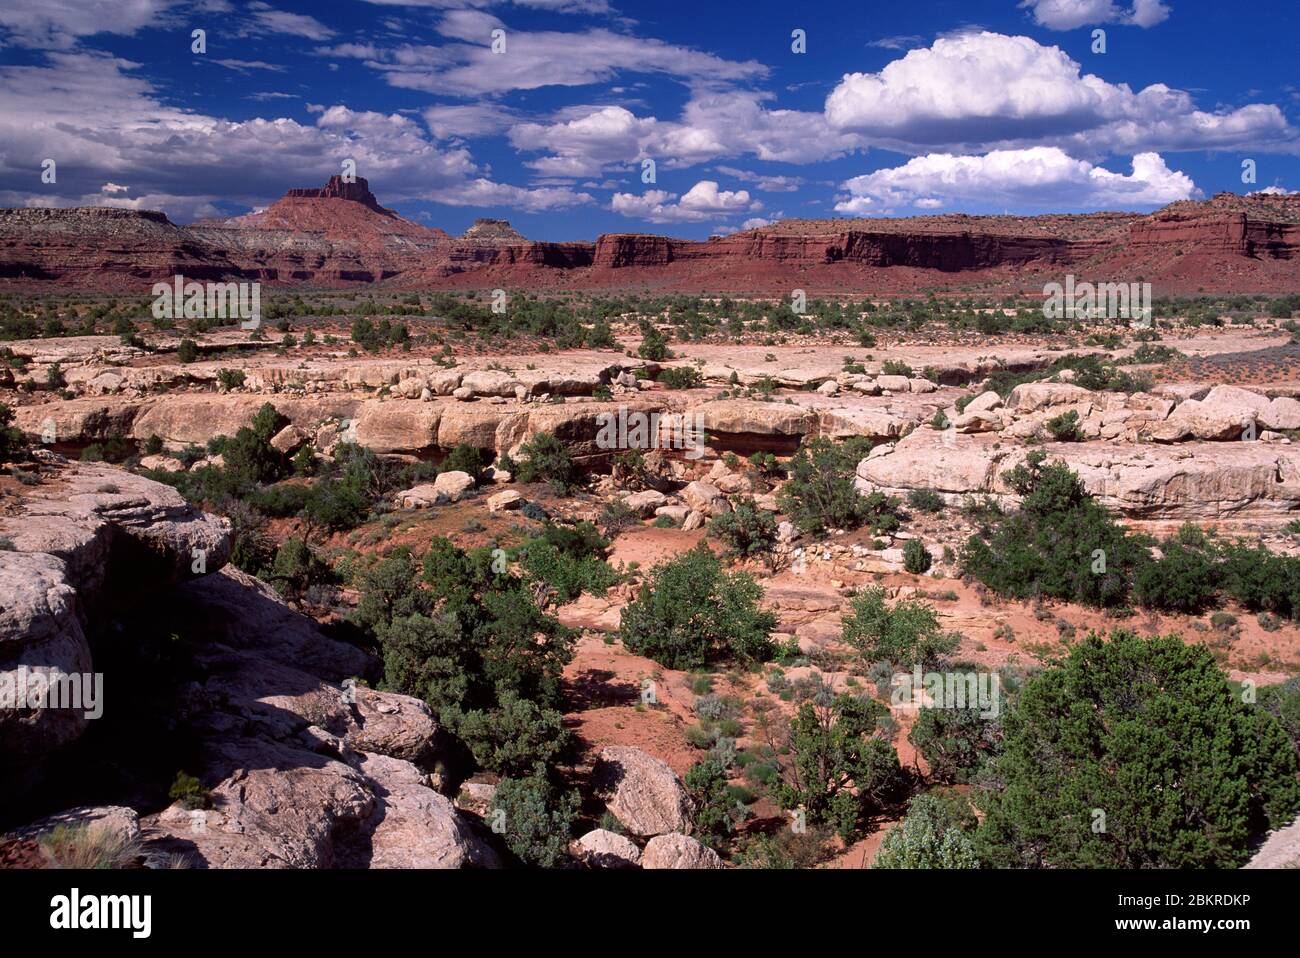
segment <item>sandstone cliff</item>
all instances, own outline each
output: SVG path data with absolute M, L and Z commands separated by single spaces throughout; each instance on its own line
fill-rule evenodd
M 956 287 L 978 280 L 1013 288 L 1030 288 L 1071 268 L 1101 281 L 1140 275 L 1163 291 L 1300 291 L 1300 272 L 1293 267 L 1300 242 L 1300 196 L 1221 194 L 1206 202 L 1180 202 L 1153 214 L 1109 213 L 1029 217 L 945 215 L 898 219 L 790 220 L 701 242 L 635 233 L 606 234 L 589 243 L 528 241 L 504 220 L 480 219 L 460 238 L 414 223 L 379 205 L 364 178 L 349 184 L 334 176 L 322 189 L 294 189 L 264 211 L 177 227 L 159 213 L 102 209 L 0 210 L 0 282 L 26 286 L 52 282 L 85 289 L 130 289 L 180 273 L 196 279 L 254 279 L 269 283 L 341 285 L 390 281 L 402 286 L 513 286 L 625 287 L 649 282 L 664 288 L 785 292 L 794 287 L 825 291 Z

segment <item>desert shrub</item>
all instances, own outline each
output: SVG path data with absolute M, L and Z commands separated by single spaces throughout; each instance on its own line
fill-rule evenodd
M 1220 547 L 1219 581 L 1222 592 L 1231 597 L 1252 612 L 1267 611 L 1292 618 L 1300 617 L 1300 561 L 1294 557 L 1274 554 L 1262 545 L 1249 546 L 1243 543 L 1231 543 Z
M 1020 509 L 1007 515 L 988 516 L 989 525 L 968 539 L 961 556 L 962 568 L 998 594 L 1020 598 L 1051 597 L 1102 607 L 1122 606 L 1128 600 L 1129 586 L 1139 566 L 1147 559 L 1145 541 L 1129 535 L 1094 499 L 1086 494 L 1078 477 L 1061 462 L 1043 466 L 1044 454 L 1035 451 L 1024 464 L 1003 475 L 1006 482 L 1023 497 Z
M 205 809 L 212 807 L 212 799 L 210 791 L 203 786 L 197 777 L 181 771 L 177 775 L 169 789 L 168 796 L 172 801 L 181 803 L 184 808 L 191 810 Z
M 882 365 L 882 374 L 891 375 L 911 376 L 913 372 L 912 367 L 906 363 L 900 360 L 887 360 Z
M 913 574 L 923 574 L 932 566 L 932 558 L 921 539 L 908 539 L 904 546 L 903 552 L 904 570 Z
M 757 607 L 763 590 L 745 573 L 726 574 L 717 558 L 702 544 L 686 554 L 655 567 L 633 601 L 624 610 L 619 635 L 628 650 L 648 656 L 664 666 L 677 669 L 695 669 L 725 658 L 747 663 L 766 661 L 774 650 L 768 635 L 777 622 L 773 614 Z
M 511 852 L 527 865 L 544 868 L 556 867 L 567 861 L 567 847 L 580 806 L 580 798 L 576 791 L 562 789 L 550 780 L 540 766 L 526 777 L 505 778 L 498 785 L 492 800 L 492 813 L 500 815 L 503 839 Z
M 1259 707 L 1275 718 L 1287 735 L 1296 751 L 1300 756 L 1300 678 L 1292 678 L 1281 684 L 1261 687 L 1258 691 L 1257 703 Z
M 543 432 L 536 435 L 521 447 L 520 454 L 524 457 L 522 461 L 516 460 L 515 478 L 524 483 L 545 482 L 558 494 L 566 494 L 578 478 L 576 469 L 566 447 L 552 434 Z
M 773 787 L 773 797 L 785 810 L 804 809 L 809 823 L 833 828 L 847 843 L 858 834 L 865 818 L 900 796 L 906 781 L 893 746 L 875 735 L 881 720 L 889 712 L 885 706 L 867 699 L 826 693 L 802 704 L 790 722 L 788 752 L 782 762 L 782 780 Z
M 1059 442 L 1078 442 L 1083 440 L 1078 413 L 1074 410 L 1069 410 L 1045 421 L 1044 426 L 1051 438 Z
M 716 517 L 710 522 L 710 533 L 726 544 L 729 555 L 744 558 L 769 551 L 775 543 L 777 530 L 775 514 L 768 510 L 759 509 L 751 498 L 743 498 L 732 501 L 733 511 Z
M 830 833 L 823 828 L 809 827 L 798 831 L 788 828 L 784 828 L 771 835 L 759 833 L 750 834 L 736 858 L 739 867 L 749 869 L 781 870 L 810 869 L 816 866 L 826 855 L 827 844 L 831 837 Z
M 919 795 L 910 802 L 903 823 L 887 833 L 872 864 L 872 868 L 895 869 L 974 869 L 980 865 L 970 833 L 976 827 L 976 820 L 964 796 Z
M 455 446 L 438 467 L 438 472 L 462 471 L 474 478 L 477 485 L 481 474 L 486 464 L 481 450 L 468 444 L 462 443 Z
M 600 596 L 620 579 L 618 573 L 606 563 L 605 556 L 609 544 L 589 522 L 581 522 L 572 527 L 554 525 L 548 522 L 537 539 L 531 540 L 522 547 L 522 566 L 529 578 L 552 587 L 561 602 L 573 601 L 584 591 Z
M 601 320 L 587 330 L 586 339 L 586 346 L 591 349 L 598 350 L 609 350 L 618 348 L 618 344 L 608 323 Z
M 419 568 L 407 549 L 398 549 L 364 574 L 355 621 L 380 642 L 384 664 L 383 687 L 424 699 L 441 724 L 461 739 L 484 766 L 516 772 L 552 760 L 565 743 L 558 717 L 561 672 L 572 656 L 575 634 L 535 606 L 524 580 L 495 570 L 490 548 L 464 552 L 445 539 L 434 539 Z
M 622 499 L 613 499 L 603 506 L 598 520 L 600 528 L 604 535 L 612 539 L 626 531 L 641 525 L 641 518 L 639 513 L 626 505 Z
M 135 866 L 141 853 L 139 841 L 128 838 L 120 829 L 79 824 L 75 825 L 59 825 L 38 837 L 38 846 L 49 868 L 60 869 L 92 870 L 129 868 Z
M 1144 562 L 1137 570 L 1134 585 L 1134 599 L 1144 607 L 1193 615 L 1201 613 L 1212 601 L 1216 592 L 1217 578 L 1214 558 L 1199 549 L 1189 548 L 1172 541 L 1164 544 L 1162 559 Z
M 657 328 L 647 322 L 643 322 L 641 327 L 642 335 L 642 340 L 637 349 L 637 354 L 640 358 L 654 362 L 662 361 L 670 357 L 670 352 L 667 345 L 667 339 Z
M 1291 820 L 1300 805 L 1295 753 L 1286 733 L 1271 714 L 1235 696 L 1207 648 L 1185 644 L 1178 636 L 1146 639 L 1119 630 L 1107 639 L 1094 633 L 1075 646 L 1064 661 L 1029 678 L 1004 718 L 1003 752 L 990 763 L 976 801 L 987 813 L 975 837 L 980 860 L 995 867 L 1194 868 L 1238 866 L 1247 860 L 1251 838 Z M 1105 813 L 1105 830 L 1094 830 L 1095 809 Z
M 682 366 L 678 367 L 670 367 L 662 369 L 657 380 L 669 389 L 679 390 L 698 387 L 703 381 L 699 372 L 694 366 Z
M 329 581 L 332 577 L 331 567 L 314 552 L 302 538 L 292 537 L 279 546 L 269 572 L 265 576 L 281 594 L 294 598 L 301 596 L 311 585 Z
M 999 718 L 982 716 L 979 707 L 953 708 L 922 707 L 918 710 L 916 720 L 907 737 L 925 759 L 935 780 L 950 783 L 967 783 L 999 749 L 1002 731 Z
M 28 450 L 22 430 L 12 426 L 15 416 L 12 408 L 6 404 L 0 402 L 0 464 L 16 461 L 24 456 Z
M 941 495 L 930 489 L 914 489 L 909 491 L 907 499 L 908 505 L 920 512 L 936 514 L 944 511 L 946 504 Z
M 696 836 L 709 845 L 717 846 L 731 837 L 743 815 L 743 806 L 738 808 L 729 791 L 725 770 L 720 762 L 712 758 L 691 766 L 684 779 L 684 785 L 696 805 L 693 820 Z
M 229 391 L 242 387 L 246 380 L 246 375 L 242 370 L 234 369 L 220 369 L 217 374 L 217 381 L 220 388 L 225 391 Z
M 782 475 L 784 470 L 776 456 L 772 452 L 760 451 L 752 454 L 748 460 L 749 464 L 762 475 L 770 478 Z
M 879 533 L 899 527 L 899 502 L 878 492 L 863 497 L 853 486 L 857 464 L 869 449 L 869 443 L 849 442 L 839 446 L 825 436 L 805 440 L 787 467 L 790 477 L 779 493 L 781 508 L 801 531 L 818 536 L 830 528 L 851 529 L 866 524 Z
M 177 360 L 183 364 L 188 364 L 194 362 L 198 357 L 198 351 L 196 343 L 192 340 L 188 338 L 183 338 L 180 342 L 177 351 Z
M 842 624 L 842 640 L 857 650 L 863 661 L 912 665 L 919 664 L 924 668 L 936 665 L 958 648 L 958 637 L 941 632 L 938 616 L 931 605 L 915 599 L 901 599 L 891 608 L 887 605 L 883 588 L 872 586 L 859 591 L 851 601 L 851 611 Z
M 526 776 L 538 762 L 549 765 L 565 752 L 571 740 L 571 733 L 564 727 L 562 714 L 554 709 L 544 708 L 509 691 L 500 696 L 495 708 L 473 710 L 466 713 L 458 729 L 459 736 L 470 748 L 477 763 L 484 768 L 505 776 Z

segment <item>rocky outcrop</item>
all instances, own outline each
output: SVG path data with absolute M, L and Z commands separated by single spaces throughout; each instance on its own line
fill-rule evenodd
M 592 774 L 595 787 L 606 799 L 608 809 L 633 836 L 646 837 L 672 832 L 688 832 L 691 826 L 691 801 L 680 780 L 667 764 L 634 747 L 608 746 L 601 750 Z
M 717 853 L 686 834 L 659 834 L 648 842 L 642 854 L 641 864 L 644 869 L 713 870 L 725 868 Z
M 414 698 L 368 688 L 357 680 L 372 673 L 374 662 L 365 651 L 324 635 L 314 621 L 293 610 L 266 584 L 225 565 L 230 546 L 230 524 L 189 507 L 172 488 L 105 466 L 65 463 L 42 453 L 44 482 L 32 489 L 16 514 L 0 518 L 0 532 L 13 549 L 0 551 L 0 578 L 7 601 L 0 606 L 0 691 L 23 666 L 86 675 L 95 672 L 97 643 L 133 641 L 132 631 L 112 632 L 106 625 L 131 608 L 147 607 L 151 628 L 173 623 L 184 635 L 190 681 L 168 690 L 167 710 L 154 719 L 160 728 L 182 728 L 198 745 L 190 769 L 212 795 L 208 808 L 176 806 L 142 817 L 139 839 L 146 857 L 179 854 L 197 867 L 321 867 L 434 868 L 494 866 L 497 856 L 434 785 L 446 743 L 426 704 Z M 23 761 L 27 768 L 53 768 L 86 727 L 87 715 L 51 708 L 0 708 L 0 762 Z M 124 773 L 140 756 L 122 754 Z M 103 684 L 121 683 L 124 677 L 107 673 Z
M 637 867 L 641 861 L 641 850 L 626 837 L 605 829 L 596 829 L 587 833 L 572 843 L 572 852 L 575 858 L 592 868 L 626 868 Z
M 1182 286 L 1204 280 L 1205 268 L 1230 263 L 1237 282 L 1283 292 L 1300 286 L 1296 273 L 1271 266 L 1295 259 L 1300 248 L 1300 216 L 1295 197 L 1219 195 L 1206 202 L 1180 202 L 1149 216 L 1121 213 L 1029 217 L 952 215 L 870 220 L 790 220 L 701 242 L 647 234 L 610 233 L 582 243 L 529 242 L 502 220 L 479 220 L 460 238 L 416 224 L 379 205 L 364 178 L 348 184 L 336 175 L 322 188 L 293 189 L 263 211 L 181 227 L 156 212 L 102 208 L 0 210 L 0 279 L 29 285 L 52 281 L 80 287 L 126 289 L 179 274 L 195 280 L 244 279 L 275 283 L 343 285 L 393 279 L 420 289 L 470 273 L 483 273 L 502 286 L 549 285 L 557 272 L 573 285 L 627 285 L 641 275 L 670 286 L 783 290 L 820 284 L 840 288 L 857 277 L 920 271 L 931 285 L 970 284 L 972 274 L 1003 278 L 1012 271 L 1036 270 L 1054 273 L 1085 263 L 1097 274 L 1135 270 Z M 1182 262 L 1198 263 L 1194 276 L 1182 276 Z
M 1293 446 L 1259 442 L 1191 443 L 1179 446 L 1131 445 L 1086 442 L 1053 444 L 1046 448 L 1049 461 L 1061 460 L 1079 475 L 1089 493 L 1125 517 L 1138 520 L 1284 523 L 1300 508 L 1300 452 Z M 913 489 L 931 488 L 956 503 L 969 494 L 990 494 L 1011 502 L 1016 498 L 1000 477 L 1028 455 L 1028 447 L 1007 444 L 991 434 L 967 435 L 919 429 L 891 446 L 880 446 L 858 465 L 857 486 L 863 493 L 878 490 L 901 496 Z

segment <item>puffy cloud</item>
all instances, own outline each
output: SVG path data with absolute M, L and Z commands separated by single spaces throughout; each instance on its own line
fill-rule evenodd
M 572 119 L 551 124 L 525 123 L 511 127 L 509 134 L 510 143 L 518 149 L 527 151 L 546 150 L 553 155 L 529 162 L 529 166 L 545 174 L 568 176 L 596 176 L 610 165 L 622 165 L 642 157 L 657 127 L 655 118 L 640 119 L 624 107 L 606 106 Z
M 60 205 L 111 204 L 143 209 L 153 202 L 173 216 L 211 215 L 210 201 L 218 197 L 255 208 L 279 197 L 288 186 L 313 185 L 340 171 L 342 159 L 351 158 L 385 200 L 424 199 L 461 205 L 473 201 L 531 209 L 557 208 L 591 201 L 590 195 L 548 188 L 532 189 L 491 182 L 464 147 L 444 148 L 429 138 L 418 121 L 404 115 L 354 110 L 342 105 L 308 107 L 317 116 L 314 125 L 283 117 L 234 121 L 168 106 L 156 96 L 150 83 L 136 74 L 137 63 L 98 54 L 56 51 L 47 54 L 47 65 L 0 66 L 0 181 L 15 192 L 16 202 Z M 46 157 L 57 161 L 57 183 L 40 183 L 41 163 Z M 100 191 L 103 183 L 131 183 L 129 192 L 109 194 Z
M 747 191 L 721 191 L 716 181 L 700 180 L 682 197 L 662 190 L 650 190 L 637 194 L 619 192 L 613 195 L 610 209 L 627 217 L 639 218 L 658 223 L 685 222 L 701 222 L 718 216 L 760 210 L 763 203 L 751 199 Z
M 528 166 L 548 175 L 594 176 L 611 167 L 622 167 L 649 157 L 665 168 L 681 168 L 723 157 L 750 155 L 765 161 L 808 163 L 840 155 L 861 144 L 858 136 L 830 129 L 823 114 L 786 110 L 768 110 L 763 104 L 767 94 L 743 91 L 698 94 L 687 103 L 677 121 L 637 116 L 622 106 L 572 107 L 555 123 L 521 123 L 510 130 L 510 140 L 518 150 L 546 152 L 550 155 L 528 162 Z M 801 182 L 795 177 L 767 177 L 765 189 L 793 190 Z
M 67 49 L 75 45 L 78 38 L 104 33 L 132 35 L 144 27 L 154 25 L 163 14 L 176 4 L 177 0 L 60 0 L 4 0 L 0 7 L 0 34 L 6 39 L 21 46 L 54 49 Z
M 1137 0 L 1127 9 L 1111 0 L 1022 0 L 1020 6 L 1031 10 L 1038 25 L 1057 30 L 1071 30 L 1082 26 L 1107 23 L 1118 23 L 1134 25 L 1147 28 L 1163 22 L 1170 14 L 1170 8 L 1161 0 Z
M 824 111 L 832 129 L 861 134 L 873 144 L 918 154 L 937 147 L 960 153 L 1039 145 L 1059 145 L 1077 156 L 1155 150 L 1225 149 L 1246 143 L 1257 149 L 1300 151 L 1300 136 L 1277 106 L 1260 104 L 1214 113 L 1197 110 L 1190 95 L 1157 83 L 1135 93 L 1126 84 L 1112 84 L 1093 74 L 1082 74 L 1080 65 L 1057 47 L 1041 45 L 1029 37 L 973 32 L 937 39 L 931 47 L 913 50 L 876 73 L 847 73 L 827 99 Z
M 1060 209 L 1129 208 L 1160 205 L 1201 195 L 1192 180 L 1181 172 L 1171 171 L 1159 154 L 1145 153 L 1133 157 L 1131 174 L 1116 173 L 1072 157 L 1055 147 L 1037 147 L 1024 150 L 998 151 L 976 156 L 933 154 L 913 158 L 903 165 L 855 177 L 843 184 L 849 195 L 834 206 L 837 212 L 855 214 L 889 213 L 906 206 L 930 209 L 954 201 Z

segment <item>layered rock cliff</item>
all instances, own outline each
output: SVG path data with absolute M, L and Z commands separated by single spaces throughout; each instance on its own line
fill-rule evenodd
M 952 215 L 880 220 L 790 220 L 701 242 L 637 233 L 606 234 L 591 242 L 528 241 L 504 220 L 479 219 L 461 238 L 414 223 L 379 205 L 364 178 L 349 184 L 334 176 L 322 189 L 295 189 L 263 211 L 179 227 L 158 212 L 100 209 L 0 210 L 0 281 L 18 285 L 58 284 L 79 288 L 128 289 L 179 273 L 195 279 L 254 279 L 270 283 L 343 285 L 391 280 L 403 285 L 625 286 L 649 281 L 668 288 L 783 289 L 799 278 L 813 288 L 965 285 L 978 278 L 1005 283 L 1077 267 L 1099 277 L 1138 274 L 1175 292 L 1187 287 L 1277 292 L 1300 289 L 1300 272 L 1291 268 L 1300 247 L 1300 196 L 1222 194 L 1206 202 L 1180 202 L 1153 214 L 1111 213 L 1030 217 Z
M 226 566 L 231 544 L 231 524 L 188 505 L 172 488 L 109 466 L 71 463 L 41 452 L 40 482 L 0 519 L 0 595 L 0 693 L 31 685 L 31 673 L 96 678 L 96 708 L 44 701 L 0 702 L 0 776 L 6 783 L 0 831 L 55 813 L 47 822 L 85 821 L 87 804 L 113 803 L 112 818 L 126 822 L 146 861 L 160 868 L 178 856 L 191 867 L 488 867 L 498 859 L 430 777 L 445 743 L 425 703 L 407 696 L 373 690 L 355 682 L 374 670 L 368 653 L 323 634 L 313 620 L 291 609 L 264 583 Z M 211 797 L 205 808 L 167 805 L 167 785 L 179 769 L 196 775 Z

